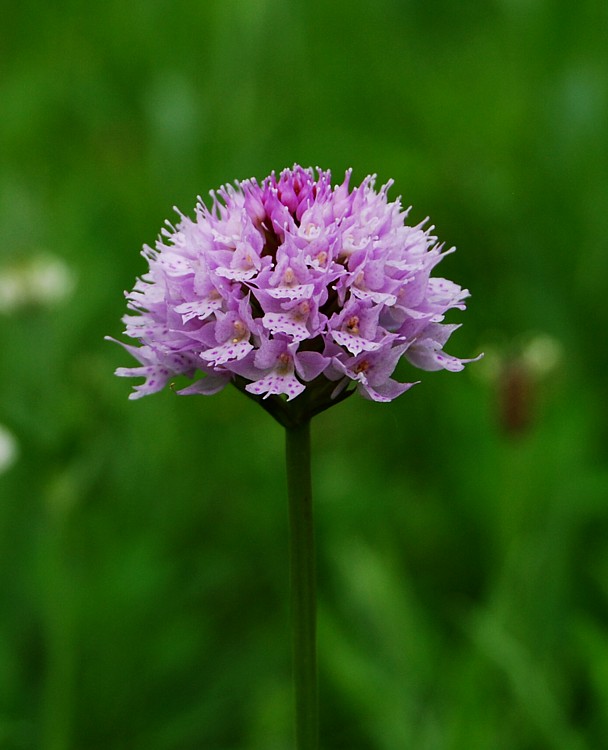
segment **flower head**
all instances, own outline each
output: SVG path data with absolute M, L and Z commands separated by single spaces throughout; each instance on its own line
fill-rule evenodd
M 210 209 L 199 198 L 193 219 L 180 214 L 178 225 L 163 229 L 154 249 L 145 246 L 143 253 L 150 267 L 127 296 L 132 315 L 125 316 L 126 335 L 140 342 L 139 348 L 123 344 L 142 366 L 118 369 L 115 374 L 145 378 L 129 397 L 136 398 L 161 390 L 172 377 L 180 374 L 199 379 L 179 393 L 214 393 L 231 382 L 275 413 L 285 414 L 285 401 L 306 400 L 309 415 L 357 390 L 364 398 L 388 402 L 412 386 L 390 378 L 402 355 L 420 369 L 459 371 L 467 361 L 444 353 L 446 340 L 457 326 L 442 323 L 450 308 L 464 309 L 467 291 L 445 279 L 429 276 L 447 252 L 423 223 L 413 227 L 405 223 L 408 211 L 386 197 L 392 181 L 376 192 L 374 176 L 367 177 L 359 186 L 350 189 L 350 169 L 341 184 L 332 188 L 330 171 L 305 169 L 297 165 L 259 183 L 254 178 L 212 192 Z

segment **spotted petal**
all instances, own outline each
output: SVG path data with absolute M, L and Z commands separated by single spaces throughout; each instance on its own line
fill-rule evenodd
M 300 383 L 293 372 L 283 373 L 273 370 L 272 372 L 261 379 L 247 385 L 246 390 L 251 393 L 267 398 L 271 395 L 279 395 L 286 394 L 288 402 L 293 399 L 305 390 L 304 384 Z

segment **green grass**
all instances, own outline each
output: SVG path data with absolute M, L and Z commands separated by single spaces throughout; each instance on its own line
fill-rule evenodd
M 144 269 L 140 245 L 152 242 L 174 205 L 189 213 L 197 196 L 221 184 L 298 163 L 333 169 L 336 180 L 351 165 L 358 181 L 371 171 L 394 182 L 416 221 L 430 215 L 441 239 L 460 248 L 441 265 L 441 272 L 470 288 L 473 295 L 451 348 L 458 356 L 489 355 L 462 375 L 422 373 L 422 383 L 389 406 L 352 399 L 317 418 L 312 426 L 319 557 L 319 615 L 322 746 L 331 750 L 597 750 L 608 732 L 608 497 L 606 372 L 608 188 L 608 92 L 605 44 L 608 10 L 592 0 L 537 2 L 309 2 L 225 0 L 202 3 L 110 2 L 91 8 L 66 0 L 53 4 L 24 1 L 4 9 L 0 37 L 0 275 L 42 253 L 63 259 L 75 277 L 75 290 L 63 304 L 0 312 L 0 422 L 14 434 L 20 450 L 18 461 L 0 476 L 0 750 L 292 750 L 286 503 L 281 429 L 237 391 L 182 400 L 169 391 L 132 404 L 128 384 L 111 373 L 129 357 L 102 337 L 120 334 L 125 290 Z M 530 373 L 519 403 L 528 422 L 517 432 L 504 421 L 505 369 L 538 333 L 552 338 L 562 355 L 546 374 Z

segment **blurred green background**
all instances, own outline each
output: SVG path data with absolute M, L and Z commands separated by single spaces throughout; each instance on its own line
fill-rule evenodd
M 153 240 L 175 205 L 190 213 L 197 195 L 236 179 L 265 175 L 295 162 L 332 169 L 337 182 L 351 165 L 355 182 L 376 171 L 380 184 L 391 177 L 416 223 L 429 214 L 442 241 L 459 248 L 437 271 L 471 289 L 473 297 L 448 350 L 463 357 L 486 350 L 486 359 L 460 375 L 422 372 L 422 384 L 388 406 L 353 398 L 314 420 L 314 467 L 319 555 L 319 634 L 323 748 L 330 750 L 598 750 L 608 734 L 608 507 L 606 349 L 608 252 L 608 4 L 591 0 L 436 0 L 306 0 L 143 1 L 97 3 L 24 1 L 3 7 L 0 41 L 0 750 L 292 750 L 286 511 L 281 428 L 237 391 L 181 399 L 169 391 L 134 403 L 127 400 L 131 384 L 111 374 L 130 357 L 102 337 L 121 334 L 125 290 L 146 267 L 138 251 Z

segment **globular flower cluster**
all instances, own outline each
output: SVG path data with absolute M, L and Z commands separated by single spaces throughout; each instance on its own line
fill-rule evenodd
M 405 225 L 408 210 L 386 196 L 392 181 L 375 191 L 373 175 L 351 190 L 349 170 L 341 184 L 332 188 L 330 172 L 294 166 L 259 183 L 254 178 L 212 192 L 211 209 L 199 198 L 194 219 L 180 214 L 178 225 L 163 229 L 155 248 L 143 248 L 150 269 L 126 296 L 133 315 L 125 315 L 126 335 L 138 341 L 140 346 L 123 345 L 139 362 L 141 366 L 117 369 L 116 375 L 146 378 L 143 384 L 135 386 L 131 399 L 160 391 L 175 375 L 202 376 L 180 394 L 212 394 L 232 382 L 254 398 L 292 401 L 307 391 L 322 393 L 327 401 L 337 400 L 356 389 L 364 398 L 389 402 L 412 386 L 390 378 L 401 357 L 422 369 L 460 371 L 467 361 L 445 353 L 442 348 L 457 325 L 443 323 L 445 314 L 451 308 L 464 309 L 468 292 L 450 281 L 429 275 L 446 253 L 425 224 Z

